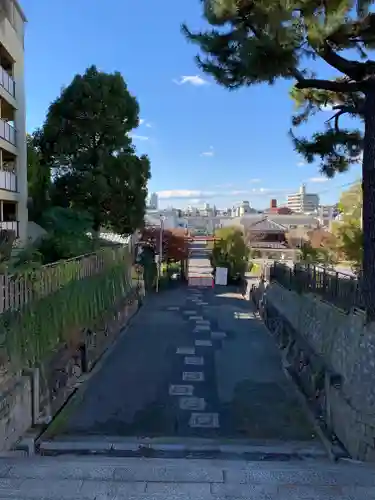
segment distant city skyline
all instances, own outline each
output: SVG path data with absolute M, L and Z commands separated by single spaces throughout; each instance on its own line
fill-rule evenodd
M 167 190 L 157 192 L 159 205 L 161 209 L 172 207 L 183 209 L 191 206 L 199 208 L 207 203 L 211 206 L 215 205 L 217 209 L 222 210 L 229 208 L 243 201 L 249 201 L 251 207 L 257 210 L 262 210 L 268 208 L 271 199 L 276 199 L 278 206 L 286 206 L 288 194 L 297 193 L 301 185 L 297 185 L 289 189 L 281 189 L 283 190 L 260 188 L 256 191 L 252 190 L 229 190 L 225 192 L 219 190 L 215 191 L 179 190 Z M 320 195 L 320 204 L 327 205 L 335 204 L 339 199 L 342 192 L 355 182 L 343 183 L 337 178 L 332 181 L 330 186 L 325 185 L 319 186 L 313 183 L 306 183 L 308 192 Z

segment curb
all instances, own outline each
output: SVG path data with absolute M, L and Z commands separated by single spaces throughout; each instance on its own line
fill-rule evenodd
M 83 455 L 99 455 L 123 457 L 178 458 L 202 458 L 239 459 L 253 461 L 296 461 L 316 459 L 326 459 L 326 451 L 320 447 L 309 446 L 304 443 L 297 444 L 277 443 L 268 445 L 256 444 L 245 444 L 212 442 L 200 443 L 183 443 L 166 438 L 144 439 L 128 439 L 121 440 L 117 437 L 103 439 L 85 436 L 77 437 L 73 440 L 41 441 L 39 448 L 40 454 L 44 456 L 52 456 L 68 454 Z

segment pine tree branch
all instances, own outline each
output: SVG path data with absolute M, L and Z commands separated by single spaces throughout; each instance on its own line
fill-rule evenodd
M 301 81 L 297 81 L 295 87 L 298 89 L 307 89 L 312 88 L 321 90 L 325 90 L 335 92 L 341 92 L 345 93 L 350 92 L 357 92 L 362 90 L 362 85 L 357 82 L 342 82 L 326 80 L 318 79 L 304 79 Z
M 329 41 L 325 42 L 322 50 L 318 50 L 317 54 L 331 66 L 338 70 L 340 72 L 346 75 L 355 80 L 359 80 L 358 76 L 362 73 L 364 68 L 364 64 L 354 61 L 349 60 L 337 54 L 332 48 Z

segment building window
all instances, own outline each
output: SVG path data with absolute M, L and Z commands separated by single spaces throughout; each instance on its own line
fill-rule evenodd
M 13 202 L 7 201 L 2 201 L 1 204 L 2 208 L 1 213 L 1 220 L 7 222 L 12 222 L 17 220 L 17 204 Z

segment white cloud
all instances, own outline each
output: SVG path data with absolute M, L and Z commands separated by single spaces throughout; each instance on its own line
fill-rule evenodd
M 253 178 L 249 180 L 249 183 L 260 183 L 261 181 L 261 179 L 259 178 Z
M 148 141 L 149 139 L 149 137 L 147 136 L 134 134 L 130 134 L 130 137 L 131 135 L 132 139 L 142 141 Z
M 175 79 L 172 81 L 178 85 L 190 84 L 196 86 L 202 86 L 207 85 L 210 83 L 208 81 L 198 75 L 192 75 L 188 76 L 182 76 L 178 79 Z
M 302 167 L 307 165 L 308 164 L 304 161 L 300 161 L 297 163 L 297 167 Z
M 198 198 L 207 197 L 215 195 L 215 193 L 202 191 L 198 190 L 190 190 L 182 189 L 180 190 L 171 190 L 159 191 L 157 194 L 160 199 L 185 199 Z
M 282 194 L 290 191 L 291 190 L 262 188 L 254 188 L 246 190 L 219 190 L 215 191 L 193 190 L 184 189 L 159 191 L 157 194 L 160 199 L 183 199 L 187 200 L 200 199 L 207 199 L 217 197 L 232 197 L 247 196 L 251 197 L 258 196 Z
M 144 119 L 142 118 L 140 119 L 139 120 L 139 126 L 144 126 L 148 128 L 152 128 L 152 124 Z
M 323 183 L 328 181 L 328 178 L 326 177 L 311 177 L 313 178 L 309 178 L 308 181 L 312 183 Z
M 215 152 L 213 146 L 210 146 L 208 150 L 204 152 L 201 153 L 201 156 L 211 157 L 214 156 Z

